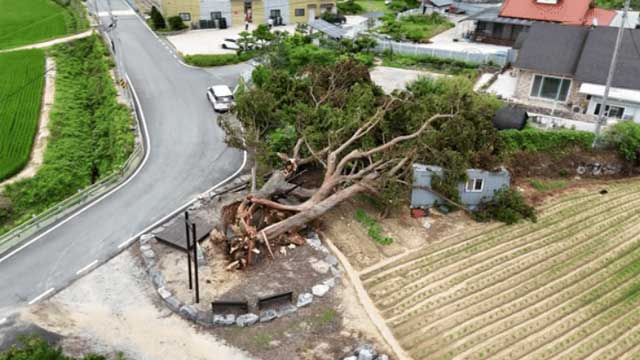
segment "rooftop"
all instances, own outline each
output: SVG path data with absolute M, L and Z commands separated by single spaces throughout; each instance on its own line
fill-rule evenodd
M 535 0 L 505 0 L 499 14 L 502 17 L 516 18 L 560 23 L 578 25 L 592 25 L 593 19 L 597 19 L 597 24 L 602 25 L 608 25 L 616 15 L 615 11 L 591 7 L 592 0 L 557 0 L 557 4 L 548 4 L 540 3 Z

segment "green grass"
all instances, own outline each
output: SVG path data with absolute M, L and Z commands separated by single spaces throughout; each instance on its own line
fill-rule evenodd
M 383 54 L 382 59 L 382 66 L 410 69 L 415 69 L 424 70 L 451 75 L 464 76 L 473 80 L 479 75 L 479 71 L 480 65 L 473 63 L 459 60 L 442 58 L 431 56 L 421 56 L 394 54 L 388 52 Z
M 371 217 L 362 209 L 357 209 L 355 214 L 355 218 L 359 223 L 365 227 L 370 238 L 380 245 L 389 245 L 393 243 L 393 239 L 391 237 L 382 235 L 383 229 L 381 225 L 377 221 Z
M 388 13 L 393 12 L 385 5 L 384 0 L 355 0 L 354 2 L 359 5 L 363 8 L 365 13 L 368 12 L 383 12 Z
M 70 0 L 67 6 L 63 6 L 52 0 L 0 0 L 0 50 L 44 41 L 81 31 L 88 28 L 88 22 L 85 15 L 83 6 L 79 0 Z M 63 0 L 58 0 L 62 3 L 67 3 Z
M 624 0 L 596 0 L 596 4 L 597 6 L 611 9 L 615 9 L 620 10 L 623 8 L 624 4 Z M 632 9 L 637 11 L 640 10 L 640 0 L 631 0 L 630 6 Z
M 398 21 L 393 14 L 386 15 L 383 19 L 383 23 L 378 30 L 381 33 L 390 35 L 394 40 L 403 41 L 408 41 L 420 43 L 429 43 L 429 39 L 442 32 L 454 27 L 454 24 L 448 20 L 443 16 L 436 13 L 428 15 L 414 15 L 403 17 Z
M 49 128 L 50 136 L 43 163 L 35 176 L 7 186 L 3 195 L 11 202 L 8 210 L 0 211 L 0 233 L 5 232 L 11 227 L 22 222 L 82 189 L 119 169 L 126 161 L 133 149 L 134 141 L 134 134 L 131 129 L 131 118 L 129 109 L 117 103 L 117 93 L 108 69 L 110 63 L 107 50 L 99 37 L 95 36 L 56 46 L 52 52 L 55 58 L 57 68 L 55 101 L 50 116 Z
M 43 50 L 29 50 L 20 52 L 0 53 L 0 111 L 0 182 L 20 171 L 29 160 L 33 141 L 38 124 L 44 81 L 45 60 Z
M 555 190 L 564 189 L 567 185 L 567 181 L 562 179 L 554 180 L 530 179 L 529 182 L 533 188 L 540 192 L 547 192 Z
M 253 57 L 253 53 L 248 52 L 244 52 L 239 55 L 237 54 L 204 54 L 186 55 L 184 59 L 186 63 L 194 66 L 203 67 L 210 67 L 227 65 L 240 63 L 249 60 Z

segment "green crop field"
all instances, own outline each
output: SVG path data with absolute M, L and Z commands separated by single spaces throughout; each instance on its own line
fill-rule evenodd
M 0 181 L 16 173 L 25 165 L 29 158 L 34 137 L 38 122 L 44 81 L 43 73 L 45 65 L 44 54 L 43 50 L 29 50 L 20 52 L 0 53 L 0 106 Z
M 63 6 L 52 0 L 0 0 L 0 49 L 6 49 L 48 40 L 83 30 L 88 27 L 87 21 L 84 15 L 84 10 L 78 0 L 69 1 L 67 6 Z M 67 2 L 59 0 L 63 3 Z

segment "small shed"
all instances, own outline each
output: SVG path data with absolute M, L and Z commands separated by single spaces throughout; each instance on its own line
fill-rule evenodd
M 490 171 L 478 169 L 466 169 L 467 181 L 458 183 L 458 188 L 461 204 L 471 209 L 475 209 L 479 205 L 492 199 L 495 193 L 500 189 L 509 187 L 510 183 L 510 174 L 506 169 L 502 168 L 496 171 Z M 442 198 L 431 190 L 432 179 L 436 176 L 443 177 L 444 171 L 442 167 L 431 165 L 413 164 L 413 183 L 411 197 L 411 208 L 428 208 L 432 207 L 436 204 L 446 204 L 446 200 Z
M 508 105 L 503 107 L 498 110 L 493 118 L 493 123 L 494 127 L 498 130 L 506 130 L 511 129 L 522 130 L 525 126 L 528 119 L 527 111 L 519 107 L 511 105 Z

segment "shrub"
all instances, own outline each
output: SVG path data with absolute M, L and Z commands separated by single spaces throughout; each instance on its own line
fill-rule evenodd
M 155 6 L 152 6 L 150 14 L 151 19 L 154 29 L 162 29 L 166 28 L 166 25 L 165 20 L 163 16 L 158 10 Z
M 76 358 L 66 356 L 61 348 L 50 345 L 48 342 L 40 337 L 34 336 L 24 336 L 19 338 L 19 344 L 12 345 L 9 349 L 1 353 L 0 354 L 0 360 L 75 360 Z M 106 360 L 106 357 L 94 354 L 87 354 L 81 360 Z M 115 359 L 123 359 L 122 355 L 118 354 Z
M 605 135 L 605 139 L 608 144 L 614 147 L 623 158 L 629 161 L 636 162 L 640 159 L 640 124 L 637 124 L 632 121 L 623 121 L 616 124 L 612 127 L 609 130 Z
M 363 13 L 365 9 L 359 4 L 357 3 L 353 0 L 348 0 L 346 1 L 337 3 L 337 8 L 340 14 L 351 15 Z
M 519 192 L 512 189 L 505 188 L 496 192 L 493 199 L 480 205 L 478 209 L 474 214 L 476 220 L 484 222 L 492 219 L 503 222 L 510 225 L 518 222 L 524 219 L 527 219 L 533 222 L 537 221 L 536 211 L 533 207 L 527 204 L 525 200 Z
M 428 15 L 415 15 L 407 16 L 397 19 L 393 14 L 389 14 L 383 17 L 383 24 L 380 28 L 381 33 L 389 34 L 394 40 L 409 40 L 415 42 L 429 42 L 430 38 L 454 26 L 447 18 L 437 13 L 433 13 Z
M 565 129 L 546 131 L 533 128 L 521 130 L 506 130 L 498 132 L 504 143 L 506 151 L 511 153 L 519 151 L 550 152 L 562 151 L 568 148 L 578 146 L 584 149 L 589 149 L 595 137 L 593 133 L 589 132 Z
M 383 230 L 380 224 L 378 224 L 376 220 L 370 217 L 365 211 L 361 209 L 357 209 L 355 215 L 355 219 L 366 228 L 369 236 L 371 238 L 376 242 L 381 245 L 390 245 L 393 241 L 392 237 L 382 235 Z
M 181 30 L 187 28 L 182 19 L 180 16 L 172 16 L 167 19 L 169 24 L 170 29 L 176 31 Z
M 235 64 L 249 60 L 253 57 L 253 52 L 242 52 L 238 54 L 202 54 L 188 55 L 184 57 L 186 63 L 194 66 L 203 67 L 211 67 Z
M 386 66 L 404 68 L 420 68 L 448 73 L 448 74 L 465 76 L 471 79 L 475 78 L 478 73 L 479 64 L 460 60 L 436 57 L 427 55 L 420 56 L 410 55 L 404 55 L 394 54 L 386 50 L 383 54 L 383 65 Z

